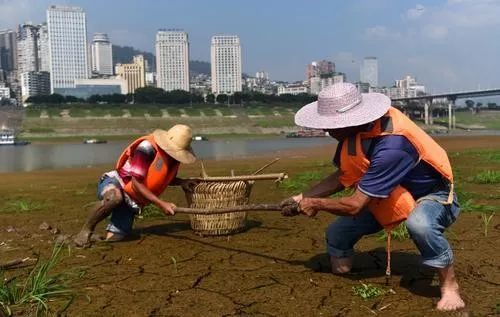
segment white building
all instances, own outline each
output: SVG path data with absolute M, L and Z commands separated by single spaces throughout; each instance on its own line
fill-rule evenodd
M 306 85 L 300 84 L 293 84 L 289 85 L 280 85 L 278 88 L 278 95 L 288 94 L 295 95 L 301 94 L 304 93 L 308 93 L 308 88 Z
M 212 93 L 217 94 L 231 94 L 242 91 L 242 74 L 241 51 L 240 40 L 238 36 L 232 35 L 218 35 L 211 38 L 211 67 Z
M 400 80 L 396 80 L 395 85 L 396 87 L 401 88 L 408 91 L 412 91 L 411 94 L 417 95 L 421 94 L 425 94 L 425 86 L 418 84 L 415 78 L 408 75 L 406 76 Z
M 84 79 L 89 77 L 87 41 L 86 18 L 84 10 L 79 7 L 55 6 L 50 6 L 47 12 L 47 19 L 49 39 L 49 47 L 51 82 L 51 92 L 55 93 L 64 91 L 67 92 L 69 88 L 75 88 L 75 79 Z
M 17 35 L 17 67 L 19 78 L 20 78 L 22 73 L 29 72 L 35 72 L 39 70 L 38 64 L 39 60 L 38 55 L 38 47 L 39 27 L 31 23 L 24 23 L 26 24 L 19 25 Z
M 327 87 L 337 83 L 341 83 L 345 81 L 345 74 L 341 73 L 338 73 L 330 77 L 323 78 L 319 77 L 311 77 L 309 80 L 310 89 L 310 93 L 315 95 L 319 94 L 319 92 Z
M 186 32 L 179 30 L 159 30 L 156 35 L 156 75 L 157 87 L 164 89 L 165 91 L 180 90 L 189 91 L 189 50 L 188 35 Z
M 0 100 L 5 98 L 6 99 L 10 98 L 10 88 L 5 86 L 6 85 L 0 82 Z
M 360 68 L 360 82 L 370 84 L 371 87 L 378 87 L 378 61 L 376 57 L 368 57 L 364 58 L 363 62 Z
M 21 73 L 21 95 L 23 103 L 27 99 L 32 96 L 43 95 L 50 95 L 50 74 L 47 72 L 30 71 Z
M 113 75 L 112 45 L 109 39 L 107 34 L 103 33 L 95 33 L 91 44 L 92 64 L 92 72 L 96 74 L 103 75 Z

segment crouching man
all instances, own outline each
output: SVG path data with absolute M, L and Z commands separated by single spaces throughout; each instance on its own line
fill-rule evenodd
M 459 207 L 453 191 L 453 178 L 452 169 L 446 153 L 436 142 L 401 112 L 392 107 L 389 97 L 377 93 L 361 94 L 353 84 L 342 83 L 331 86 L 320 92 L 317 101 L 303 107 L 295 114 L 296 125 L 312 128 L 323 129 L 339 142 L 334 159 L 338 171 L 329 176 L 308 191 L 285 200 L 281 203 L 284 215 L 294 215 L 302 213 L 313 218 L 320 210 L 340 216 L 326 230 L 327 250 L 330 256 L 333 273 L 345 273 L 350 271 L 352 266 L 353 247 L 362 236 L 375 233 L 383 229 L 389 230 L 405 220 L 410 235 L 421 254 L 424 264 L 436 269 L 440 278 L 441 298 L 436 306 L 438 310 L 449 311 L 462 309 L 465 305 L 459 293 L 459 286 L 455 278 L 452 249 L 443 234 L 444 230 L 454 222 L 459 213 Z M 335 199 L 325 198 L 345 188 L 354 188 L 352 196 Z
M 181 163 L 188 164 L 195 162 L 196 158 L 191 147 L 192 132 L 189 126 L 183 125 L 175 125 L 167 131 L 158 129 L 151 134 L 138 138 L 127 147 L 118 159 L 115 170 L 103 174 L 100 179 L 97 188 L 99 202 L 93 207 L 83 227 L 73 240 L 76 245 L 82 247 L 88 246 L 91 241 L 96 225 L 111 214 L 110 221 L 106 229 L 107 233 L 105 239 L 109 241 L 118 241 L 122 240 L 131 233 L 135 215 L 139 212 L 141 208 L 151 203 L 157 206 L 167 215 L 173 215 L 176 206 L 172 203 L 158 198 L 168 185 L 176 185 L 189 186 L 188 182 L 176 177 L 179 167 Z

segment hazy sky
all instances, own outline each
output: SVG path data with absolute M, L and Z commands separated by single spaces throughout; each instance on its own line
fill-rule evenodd
M 41 0 L 0 0 L 0 28 L 12 28 L 24 21 L 40 22 L 45 20 L 45 11 L 50 4 L 75 5 L 83 7 L 87 14 L 89 37 L 95 32 L 107 32 L 113 43 L 132 46 L 153 52 L 155 33 L 159 28 L 181 28 L 189 33 L 191 59 L 210 61 L 210 37 L 215 34 L 238 34 L 241 40 L 244 72 L 252 74 L 259 70 L 268 70 L 272 79 L 292 81 L 304 79 L 305 67 L 311 60 L 328 59 L 336 63 L 338 71 L 346 72 L 349 81 L 357 81 L 359 77 L 359 63 L 364 56 L 377 56 L 379 60 L 379 82 L 384 85 L 392 85 L 393 81 L 407 74 L 413 75 L 433 92 L 466 89 L 500 87 L 500 0 L 423 0 L 419 1 L 383 0 L 302 0 L 86 0 L 60 0 L 56 2 Z

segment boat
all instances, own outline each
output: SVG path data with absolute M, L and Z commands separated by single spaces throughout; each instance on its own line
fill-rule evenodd
M 31 143 L 29 141 L 21 140 L 17 140 L 15 136 L 15 131 L 12 129 L 2 128 L 0 131 L 0 146 L 5 145 L 26 145 Z
M 82 142 L 85 144 L 103 144 L 108 142 L 105 140 L 92 138 L 90 139 L 86 139 Z
M 319 129 L 303 129 L 296 132 L 291 132 L 286 134 L 287 139 L 288 138 L 304 138 L 319 137 L 323 137 L 328 136 L 327 132 L 324 131 Z
M 208 139 L 207 137 L 199 135 L 196 135 L 192 137 L 192 140 L 197 141 L 207 141 Z

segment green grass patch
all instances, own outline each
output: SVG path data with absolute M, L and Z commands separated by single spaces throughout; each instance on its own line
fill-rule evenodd
M 143 207 L 141 213 L 139 216 L 140 219 L 146 219 L 163 217 L 164 215 L 164 213 L 156 206 L 151 204 Z
M 62 109 L 54 108 L 48 108 L 44 109 L 47 113 L 49 117 L 54 118 L 58 118 L 60 117 L 60 113 Z
M 51 128 L 38 127 L 34 127 L 27 130 L 26 132 L 33 133 L 51 133 L 55 132 L 55 130 Z
M 325 177 L 325 173 L 318 171 L 309 171 L 307 172 L 302 172 L 295 175 L 284 180 L 279 186 L 286 191 L 290 193 L 295 193 L 302 192 L 310 187 L 312 184 L 321 180 Z
M 474 183 L 483 184 L 496 184 L 500 183 L 500 171 L 496 170 L 484 170 L 486 171 L 482 171 L 473 177 L 472 180 Z
M 205 107 L 206 108 L 202 108 L 201 110 L 205 116 L 211 116 L 209 117 L 216 116 L 216 113 L 214 109 L 213 108 L 209 108 Z
M 3 211 L 6 212 L 14 213 L 23 212 L 31 212 L 40 210 L 47 207 L 47 204 L 42 202 L 29 199 L 26 199 L 22 198 L 24 199 L 19 199 L 7 201 L 4 206 Z
M 287 127 L 291 127 L 295 125 L 292 116 L 287 117 L 283 116 L 281 117 L 272 117 L 259 119 L 255 120 L 255 125 L 266 128 L 276 128 Z
M 229 116 L 233 115 L 233 113 L 231 109 L 227 107 L 218 107 L 217 110 L 219 110 L 222 114 L 224 116 Z
M 187 115 L 197 117 L 201 116 L 199 108 L 189 107 L 185 107 L 184 110 Z
M 122 117 L 124 113 L 123 109 L 121 108 L 116 107 L 112 107 L 110 108 L 109 109 L 109 114 L 113 117 Z
M 109 114 L 109 111 L 107 107 L 94 107 L 89 110 L 89 115 L 95 117 L 103 117 Z
M 361 285 L 359 286 L 353 286 L 352 288 L 354 295 L 364 299 L 365 300 L 378 297 L 386 292 L 379 287 L 368 284 L 361 283 Z
M 398 226 L 391 230 L 391 238 L 399 241 L 404 241 L 410 238 L 410 236 L 406 225 L 405 222 L 400 223 Z M 382 240 L 386 241 L 388 236 L 386 230 L 382 230 L 378 235 L 377 241 L 378 240 Z
M 181 112 L 179 109 L 179 108 L 172 107 L 168 107 L 167 110 L 168 114 L 173 117 L 180 117 L 182 113 Z
M 79 107 L 73 107 L 69 109 L 69 115 L 74 118 L 85 117 L 90 114 L 88 109 L 83 108 Z
M 161 117 L 162 115 L 161 109 L 159 107 L 155 107 L 151 106 L 146 108 L 147 109 L 147 113 L 152 117 Z
M 39 118 L 41 114 L 41 109 L 39 108 L 28 107 L 27 109 L 26 107 L 25 114 L 26 116 L 32 118 Z
M 131 106 L 133 107 L 129 107 L 128 109 L 132 117 L 144 117 L 144 115 L 147 111 L 147 109 L 143 107 L 135 106 Z
M 61 259 L 62 246 L 56 246 L 51 255 L 47 260 L 39 260 L 28 276 L 23 279 L 19 276 L 7 280 L 4 273 L 0 271 L 0 311 L 2 316 L 21 315 L 25 316 L 32 315 L 40 316 L 53 315 L 61 315 L 70 306 L 77 294 L 69 285 L 77 275 L 73 272 L 67 272 L 53 273 L 54 269 Z M 57 308 L 51 307 L 55 304 L 59 304 Z

